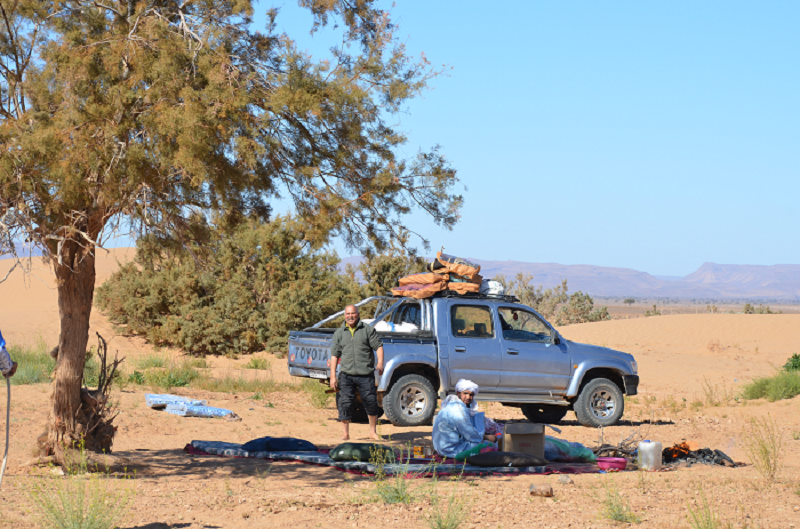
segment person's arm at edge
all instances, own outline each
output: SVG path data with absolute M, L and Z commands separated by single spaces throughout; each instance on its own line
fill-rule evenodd
M 384 370 L 384 352 L 382 344 L 376 351 L 376 358 L 377 362 L 376 365 L 376 369 L 381 377 Z
M 331 347 L 330 370 L 330 386 L 334 391 L 338 391 L 338 383 L 336 375 L 336 371 L 341 353 L 341 344 L 339 338 L 339 329 L 334 333 L 333 342 Z
M 484 435 L 475 428 L 467 415 L 466 408 L 457 412 L 459 416 L 456 420 L 452 421 L 457 429 L 458 433 L 471 443 L 481 443 L 484 439 Z

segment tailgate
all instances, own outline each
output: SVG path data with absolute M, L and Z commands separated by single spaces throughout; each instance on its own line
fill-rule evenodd
M 323 379 L 329 378 L 330 364 L 330 348 L 332 341 L 332 333 L 300 331 L 292 331 L 289 336 L 288 361 L 289 373 L 293 376 Z

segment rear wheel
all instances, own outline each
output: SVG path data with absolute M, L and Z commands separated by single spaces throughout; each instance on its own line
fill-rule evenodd
M 624 400 L 622 391 L 613 381 L 603 378 L 597 378 L 588 382 L 582 389 L 573 407 L 579 423 L 585 426 L 592 427 L 610 426 L 616 424 L 623 415 L 624 407 Z
M 526 418 L 531 422 L 535 423 L 552 424 L 558 424 L 564 417 L 569 409 L 565 406 L 560 406 L 536 404 L 524 404 L 521 409 Z
M 384 410 L 387 418 L 396 426 L 417 426 L 430 424 L 436 408 L 437 397 L 432 384 L 428 379 L 420 375 L 410 374 L 402 377 L 395 382 L 383 399 Z

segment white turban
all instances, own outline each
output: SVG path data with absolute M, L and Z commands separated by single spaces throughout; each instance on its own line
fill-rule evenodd
M 455 387 L 456 392 L 459 393 L 466 391 L 470 392 L 476 395 L 479 393 L 479 386 L 470 380 L 466 379 L 460 379 L 457 383 Z
M 470 380 L 464 379 L 460 379 L 457 383 L 455 387 L 457 393 L 467 391 L 477 395 L 479 391 L 479 386 Z M 458 395 L 451 395 L 446 397 L 442 403 L 441 408 L 443 409 L 448 405 L 454 402 L 458 402 L 463 403 L 460 399 Z M 474 416 L 478 411 L 477 403 L 474 399 L 473 401 L 468 409 L 470 416 Z

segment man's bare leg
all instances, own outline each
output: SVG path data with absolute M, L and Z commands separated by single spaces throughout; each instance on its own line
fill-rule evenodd
M 377 415 L 368 415 L 368 418 L 370 430 L 370 437 L 374 440 L 382 440 L 381 436 L 379 436 L 376 430 L 377 424 L 377 419 L 378 419 Z
M 341 439 L 341 440 L 346 441 L 350 439 L 349 434 L 349 427 L 350 421 L 348 420 L 345 420 L 341 421 L 343 429 L 343 435 Z

